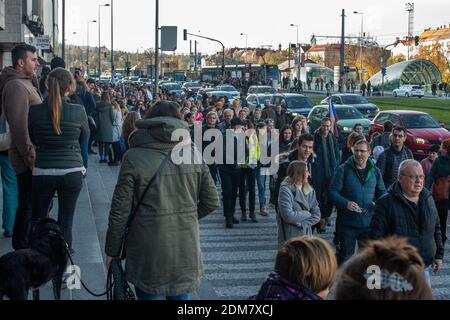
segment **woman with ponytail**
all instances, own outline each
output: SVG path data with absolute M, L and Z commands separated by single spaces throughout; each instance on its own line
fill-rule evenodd
M 58 221 L 62 226 L 65 238 L 71 251 L 73 218 L 78 197 L 82 187 L 83 176 L 86 171 L 83 165 L 80 145 L 87 144 L 90 132 L 86 113 L 83 106 L 69 103 L 69 96 L 75 89 L 75 80 L 70 72 L 58 67 L 49 74 L 46 82 L 47 88 L 47 98 L 43 104 L 32 106 L 29 112 L 28 126 L 30 137 L 36 149 L 36 162 L 33 170 L 32 193 L 32 206 L 33 210 L 32 221 L 33 226 L 39 219 L 48 217 L 48 209 L 56 191 L 58 194 Z

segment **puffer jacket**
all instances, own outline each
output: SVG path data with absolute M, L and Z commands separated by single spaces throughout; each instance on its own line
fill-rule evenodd
M 48 104 L 44 103 L 39 105 L 31 106 L 29 113 L 29 132 L 31 140 L 36 147 L 36 162 L 35 167 L 43 169 L 62 169 L 83 167 L 83 163 L 80 144 L 87 144 L 90 132 L 86 113 L 84 107 L 80 105 L 69 104 L 67 98 L 63 98 L 63 103 L 61 109 L 61 135 L 57 135 L 54 131 Z
M 28 169 L 33 170 L 35 162 L 35 150 L 28 133 L 28 114 L 30 106 L 43 103 L 39 92 L 37 80 L 33 77 L 29 77 L 17 71 L 11 67 L 1 70 L 0 80 L 1 112 L 5 112 L 5 117 L 9 125 L 11 136 L 11 143 L 9 151 L 9 157 L 17 175 L 23 173 Z
M 337 224 L 358 228 L 369 228 L 372 217 L 372 212 L 375 201 L 386 193 L 386 191 L 381 173 L 370 158 L 368 159 L 367 166 L 369 166 L 369 171 L 365 180 L 358 174 L 354 161 L 354 157 L 351 157 L 342 165 L 338 168 L 330 186 L 330 198 L 332 202 L 337 208 Z M 357 203 L 360 208 L 368 210 L 364 213 L 353 212 L 347 209 L 347 205 L 349 201 Z
M 199 287 L 203 272 L 202 258 L 201 258 L 198 220 L 212 212 L 220 205 L 216 187 L 206 164 L 186 164 L 176 165 L 170 160 L 158 173 L 158 177 L 148 191 L 130 227 L 125 245 L 127 254 L 126 267 L 127 280 L 146 293 L 155 295 L 174 296 L 194 291 Z M 130 214 L 163 160 L 176 143 L 171 141 L 172 133 L 178 129 L 188 130 L 187 125 L 179 119 L 166 117 L 140 120 L 136 124 L 138 129 L 130 138 L 130 148 L 125 155 L 113 197 L 106 240 L 105 252 L 108 256 L 117 257 L 120 253 L 122 238 Z
M 301 236 L 312 236 L 312 231 L 311 227 L 320 221 L 321 214 L 318 202 L 317 203 L 315 191 L 310 187 L 306 188 L 306 190 L 301 190 L 290 182 L 288 177 L 281 185 L 278 201 L 279 213 L 277 214 L 278 236 L 278 243 L 280 247 L 285 241 L 291 238 Z
M 424 260 L 426 266 L 431 265 L 435 259 L 443 259 L 444 249 L 442 242 L 438 213 L 431 194 L 425 187 L 420 194 L 419 206 L 420 212 L 419 217 L 417 217 L 414 209 L 403 195 L 399 182 L 395 182 L 389 189 L 387 194 L 378 200 L 375 206 L 372 221 L 370 227 L 370 239 L 379 239 L 394 235 L 407 238 L 410 244 L 416 247 Z

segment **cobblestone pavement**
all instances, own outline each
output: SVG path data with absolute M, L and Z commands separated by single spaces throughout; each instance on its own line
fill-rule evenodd
M 210 299 L 214 300 L 225 299 L 246 299 L 256 293 L 268 274 L 273 269 L 277 246 L 277 230 L 274 209 L 270 208 L 268 217 L 263 217 L 258 214 L 258 223 L 247 222 L 238 224 L 232 229 L 225 229 L 223 213 L 221 209 L 202 220 L 200 224 L 201 244 L 204 260 L 205 275 L 200 289 L 191 295 L 193 299 Z M 76 209 L 73 231 L 74 236 L 75 262 L 81 269 L 81 276 L 89 288 L 98 293 L 105 290 L 106 272 L 104 265 L 104 245 L 111 199 L 117 179 L 119 168 L 105 165 L 99 165 L 96 158 L 91 157 L 87 176 Z M 432 277 L 433 291 L 437 299 L 450 299 L 450 253 L 447 247 L 444 263 L 444 268 L 439 274 Z M 106 299 L 92 297 L 84 290 L 63 290 L 63 299 L 85 300 L 96 299 Z M 12 250 L 10 239 L 0 238 L 0 256 Z M 41 291 L 41 299 L 52 299 L 50 288 L 48 284 Z M 328 232 L 320 236 L 331 242 L 334 226 L 330 226 Z M 55 216 L 57 200 L 51 214 Z M 0 189 L 0 202 L 2 198 Z

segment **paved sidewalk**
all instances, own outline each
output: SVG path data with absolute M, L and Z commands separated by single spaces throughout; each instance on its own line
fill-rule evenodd
M 274 211 L 271 207 L 268 218 L 258 215 L 259 223 L 241 223 L 232 229 L 225 229 L 224 224 L 223 209 L 219 210 L 202 220 L 200 224 L 201 247 L 203 252 L 205 272 L 204 280 L 199 290 L 191 295 L 194 300 L 213 300 L 246 299 L 256 293 L 268 274 L 273 270 L 277 247 L 277 230 Z M 75 254 L 74 261 L 81 269 L 81 276 L 83 280 L 90 289 L 97 293 L 105 291 L 106 277 L 106 271 L 103 263 L 104 259 L 104 246 L 111 200 L 120 168 L 97 164 L 96 156 L 90 158 L 90 165 L 77 206 L 74 221 L 73 233 Z M 443 270 L 439 274 L 432 277 L 433 291 L 437 299 L 450 299 L 450 250 L 447 244 Z M 84 290 L 63 290 L 63 299 L 87 300 L 106 299 L 92 297 Z M 11 251 L 11 244 L 9 239 L 0 239 L 0 256 Z M 48 284 L 41 292 L 41 299 L 52 299 L 51 288 Z M 320 235 L 331 243 L 333 226 L 326 234 Z M 51 214 L 54 218 L 57 208 L 57 198 Z M 0 202 L 2 197 L 0 187 Z

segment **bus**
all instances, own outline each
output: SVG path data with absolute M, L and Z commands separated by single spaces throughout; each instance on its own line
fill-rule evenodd
M 244 64 L 238 64 L 234 65 L 225 65 L 225 79 L 245 79 L 260 82 L 264 84 L 268 84 L 274 81 L 280 82 L 281 74 L 279 69 L 277 65 Z M 222 65 L 214 65 L 212 66 L 208 66 L 202 67 L 201 74 L 201 82 L 212 82 L 222 78 Z

